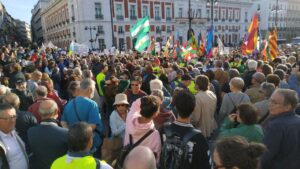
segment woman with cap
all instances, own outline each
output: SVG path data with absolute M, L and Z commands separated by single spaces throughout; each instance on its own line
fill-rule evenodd
M 129 108 L 129 104 L 127 100 L 127 95 L 122 93 L 115 95 L 115 101 L 113 105 L 115 109 L 112 113 L 110 117 L 110 125 L 112 137 L 113 136 L 121 137 L 122 139 L 124 138 L 125 130 L 125 125 L 127 113 Z

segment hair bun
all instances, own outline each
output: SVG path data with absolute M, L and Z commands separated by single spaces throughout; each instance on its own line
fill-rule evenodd
M 258 143 L 250 143 L 247 149 L 247 151 L 248 155 L 252 158 L 257 158 L 261 156 L 266 150 L 266 149 L 265 145 Z

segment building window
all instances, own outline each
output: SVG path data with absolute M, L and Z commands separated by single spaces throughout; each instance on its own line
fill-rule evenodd
M 124 33 L 123 28 L 123 26 L 118 26 L 118 32 L 119 34 L 123 34 Z
M 232 21 L 232 11 L 229 11 L 229 17 L 228 15 L 230 21 L 231 19 Z
M 182 14 L 183 13 L 183 9 L 181 8 L 179 8 L 178 17 L 181 18 L 183 17 Z
M 130 19 L 136 19 L 136 9 L 135 5 L 130 5 Z
M 101 34 L 105 33 L 104 32 L 103 30 L 103 26 L 98 26 L 97 32 Z
M 166 10 L 166 18 L 167 20 L 171 20 L 171 11 L 170 7 L 167 7 Z
M 248 12 L 245 12 L 245 20 L 249 20 L 247 19 L 248 17 Z
M 117 19 L 123 19 L 123 14 L 122 5 L 120 4 L 116 4 L 116 9 Z
M 210 18 L 210 10 L 208 10 L 206 11 L 207 17 L 209 20 Z
M 215 10 L 214 13 L 214 19 L 218 19 L 218 10 Z
M 197 9 L 197 14 L 198 18 L 201 18 L 202 17 L 201 10 L 202 9 Z
M 95 15 L 96 19 L 103 19 L 102 10 L 101 3 L 95 3 Z
M 160 11 L 159 7 L 155 7 L 155 18 L 156 20 L 160 20 Z
M 148 6 L 143 6 L 143 17 L 149 16 L 148 15 Z
M 99 45 L 99 49 L 104 50 L 106 48 L 105 44 L 105 40 L 103 39 L 99 39 L 98 41 Z

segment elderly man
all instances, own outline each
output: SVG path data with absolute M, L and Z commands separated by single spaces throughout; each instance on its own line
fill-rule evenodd
M 80 122 L 71 126 L 69 131 L 68 134 L 68 145 L 69 149 L 67 154 L 55 160 L 51 166 L 51 169 L 68 169 L 66 168 L 73 169 L 77 168 L 80 169 L 113 169 L 109 165 L 95 158 L 90 155 L 89 150 L 91 149 L 93 142 L 93 131 L 92 126 L 84 122 Z
M 251 103 L 255 103 L 260 101 L 264 99 L 264 96 L 261 91 L 260 93 L 260 88 L 261 82 L 262 84 L 265 80 L 265 76 L 264 74 L 260 72 L 257 72 L 253 74 L 251 82 L 252 84 L 249 89 L 246 90 L 245 93 L 246 94 L 249 96 Z
M 140 98 L 147 95 L 142 89 L 141 91 L 142 79 L 140 76 L 136 76 L 131 79 L 131 89 L 127 89 L 125 93 L 127 95 L 128 101 L 131 104 L 136 100 L 139 98 Z
M 251 59 L 247 61 L 247 63 L 248 71 L 244 73 L 243 79 L 245 83 L 245 88 L 249 88 L 251 86 L 252 82 L 252 77 L 254 73 L 255 75 L 257 66 L 257 61 Z
M 0 104 L 0 168 L 11 169 L 28 169 L 28 160 L 26 152 L 24 143 L 14 130 L 16 122 L 16 111 L 13 106 L 7 103 L 2 103 L 4 104 Z
M 92 128 L 95 132 L 94 139 L 93 144 L 94 142 L 93 149 L 95 150 L 100 146 L 102 141 L 101 137 L 101 133 L 99 133 L 103 131 L 103 126 L 102 124 L 98 106 L 96 102 L 90 99 L 94 96 L 95 88 L 95 83 L 93 80 L 89 79 L 85 79 L 81 81 L 80 86 L 80 94 L 75 98 L 68 102 L 69 103 L 65 106 L 63 114 L 61 123 L 63 127 L 67 128 L 77 122 L 83 121 L 89 123 Z
M 30 96 L 27 90 L 27 81 L 26 83 L 25 79 L 17 79 L 15 84 L 15 88 L 10 92 L 12 92 L 16 94 L 17 94 L 21 101 L 19 109 L 22 110 L 27 110 L 29 107 L 33 102 L 32 96 Z
M 52 100 L 46 100 L 42 101 L 39 107 L 39 112 L 42 120 L 39 126 L 31 127 L 28 131 L 28 139 L 33 153 L 32 168 L 35 169 L 49 169 L 53 161 L 59 157 L 63 156 L 67 151 L 68 147 L 67 142 L 67 134 L 68 130 L 64 128 L 58 126 L 58 121 L 56 120 L 58 116 L 58 107 L 56 103 Z
M 265 137 L 263 142 L 267 147 L 268 151 L 266 152 L 262 158 L 261 165 L 263 169 L 284 169 L 282 168 L 291 169 L 299 169 L 300 163 L 300 117 L 295 114 L 294 110 L 298 102 L 298 98 L 296 92 L 289 89 L 277 89 L 272 95 L 270 99 L 269 106 L 269 112 L 273 116 L 269 121 L 266 127 L 265 132 Z
M 139 146 L 135 148 L 127 155 L 127 156 L 124 162 L 124 169 L 156 169 L 156 164 L 155 157 L 152 151 L 147 147 L 143 146 Z

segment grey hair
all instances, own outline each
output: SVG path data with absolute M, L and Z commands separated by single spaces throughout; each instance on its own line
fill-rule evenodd
M 19 109 L 20 104 L 20 100 L 18 96 L 19 95 L 17 95 L 14 93 L 10 93 L 6 94 L 5 96 L 3 96 L 2 100 L 3 98 L 3 102 L 9 103 L 11 105 L 16 109 Z
M 76 67 L 73 71 L 73 73 L 77 76 L 82 76 L 82 72 L 80 68 L 78 67 Z
M 95 86 L 95 82 L 93 80 L 89 79 L 83 79 L 80 83 L 80 88 L 81 90 L 85 90 L 89 88 L 94 88 Z
M 290 105 L 292 109 L 291 110 L 295 109 L 298 103 L 298 96 L 296 91 L 289 89 L 276 89 L 274 93 L 277 93 L 281 95 L 284 99 L 284 105 L 288 106 L 289 105 Z
M 92 78 L 93 76 L 93 72 L 92 74 L 91 70 L 84 70 L 82 73 L 82 77 L 83 79 L 88 78 Z
M 273 93 L 274 92 L 276 88 L 274 84 L 272 83 L 267 82 L 263 82 L 260 87 L 260 90 L 265 94 L 263 95 L 267 98 L 270 98 Z
M 51 107 L 49 106 L 45 108 L 44 108 L 41 106 L 39 106 L 39 114 L 42 116 L 46 116 L 54 114 L 56 111 L 57 109 L 58 111 L 58 107 L 55 101 L 51 100 L 47 100 L 51 102 Z
M 38 96 L 42 97 L 46 97 L 48 93 L 47 88 L 44 86 L 37 86 L 34 91 L 33 94 L 34 98 L 37 98 Z
M 159 97 L 161 100 L 162 102 L 164 99 L 163 91 L 158 89 L 155 89 L 151 91 L 151 95 Z
M 155 89 L 159 89 L 162 90 L 163 88 L 163 84 L 161 80 L 157 79 L 154 79 L 150 81 L 150 89 L 151 91 Z

